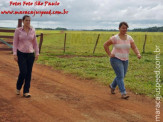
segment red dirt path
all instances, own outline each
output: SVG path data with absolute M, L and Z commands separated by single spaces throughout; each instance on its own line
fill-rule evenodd
M 128 92 L 130 96 L 130 100 L 122 100 L 120 97 L 120 93 L 116 89 L 116 95 L 111 95 L 109 87 L 93 81 L 86 80 L 82 80 L 69 75 L 64 74 L 60 72 L 56 71 L 50 67 L 34 63 L 31 85 L 31 89 L 30 89 L 32 96 L 31 98 L 22 98 L 22 90 L 19 96 L 15 95 L 15 90 L 16 82 L 18 74 L 18 67 L 16 62 L 14 62 L 13 57 L 11 53 L 6 51 L 0 51 L 0 122 L 57 122 L 61 121 L 68 122 L 155 122 L 155 100 L 142 96 L 133 94 L 132 92 Z M 161 112 L 163 110 L 161 106 Z M 163 115 L 161 119 L 163 121 Z

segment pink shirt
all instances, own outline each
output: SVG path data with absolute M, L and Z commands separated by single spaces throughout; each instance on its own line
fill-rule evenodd
M 120 39 L 119 35 L 118 34 L 116 35 L 111 37 L 111 40 L 113 44 L 113 49 L 111 53 L 112 54 L 114 54 L 116 58 L 117 58 L 124 61 L 128 60 L 130 48 L 131 48 L 131 43 L 134 42 L 134 41 L 131 36 L 127 35 L 127 39 L 125 40 Z
M 39 49 L 37 43 L 36 37 L 35 30 L 34 28 L 30 28 L 29 32 L 28 33 L 22 28 L 24 27 L 18 27 L 20 28 L 16 28 L 14 35 L 13 44 L 13 55 L 17 55 L 17 49 L 22 52 L 25 53 L 33 53 L 35 50 L 35 55 L 39 55 Z

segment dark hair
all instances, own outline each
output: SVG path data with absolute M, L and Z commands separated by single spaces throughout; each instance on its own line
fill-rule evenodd
M 22 19 L 24 21 L 26 17 L 31 17 L 28 15 L 24 15 Z
M 128 29 L 129 27 L 127 23 L 128 22 L 120 22 L 119 27 L 119 29 L 122 25 L 126 25 Z

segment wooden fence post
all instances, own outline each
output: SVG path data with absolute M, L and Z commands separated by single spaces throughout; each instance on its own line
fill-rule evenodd
M 18 27 L 22 27 L 22 19 L 18 19 Z
M 65 54 L 66 42 L 66 38 L 67 34 L 65 33 L 64 45 L 64 52 Z
M 43 39 L 43 34 L 42 32 L 40 36 L 39 48 L 39 52 L 40 54 L 41 50 Z
M 145 35 L 145 38 L 143 46 L 143 53 L 145 53 L 145 48 L 147 37 L 146 33 Z
M 96 47 L 97 46 L 100 35 L 99 33 L 95 44 L 95 46 L 93 52 L 94 55 Z

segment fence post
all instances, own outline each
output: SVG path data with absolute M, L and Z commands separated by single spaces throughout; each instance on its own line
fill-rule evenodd
M 40 36 L 39 48 L 39 52 L 40 54 L 41 50 L 43 39 L 43 34 L 42 32 Z
M 64 52 L 65 54 L 66 42 L 66 38 L 67 34 L 65 33 L 64 45 Z
M 145 38 L 143 46 L 143 53 L 145 53 L 145 48 L 147 37 L 146 33 L 145 35 Z
M 99 33 L 95 44 L 95 46 L 93 52 L 94 55 L 96 47 L 97 46 L 100 35 Z
M 18 19 L 18 27 L 22 27 L 22 19 Z

